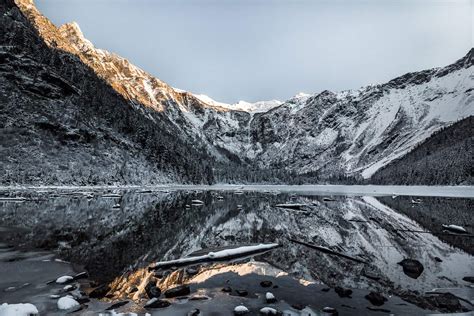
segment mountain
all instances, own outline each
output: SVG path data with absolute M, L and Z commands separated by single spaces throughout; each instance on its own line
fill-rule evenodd
M 167 105 L 168 89 L 166 85 L 157 80 L 153 81 L 163 92 L 163 100 L 156 108 L 151 98 L 147 99 L 132 82 L 127 82 L 125 78 L 138 79 L 144 75 L 123 59 L 100 51 L 90 51 L 91 44 L 81 37 L 76 25 L 66 25 L 59 29 L 37 11 L 31 0 L 7 0 L 0 3 L 0 93 L 2 107 L 0 111 L 1 183 L 5 185 L 13 184 L 93 184 L 187 182 L 211 182 L 213 157 L 200 139 L 190 138 L 184 126 L 178 124 L 162 108 Z M 187 95 L 177 94 L 176 98 L 187 99 Z
M 206 95 L 200 94 L 201 95 L 194 95 L 203 102 L 213 105 L 233 110 L 243 111 L 251 113 L 260 113 L 265 112 L 278 106 L 282 104 L 283 102 L 276 100 L 263 101 L 259 101 L 252 103 L 240 100 L 238 103 L 230 104 L 224 103 L 216 101 Z
M 129 183 L 138 184 L 172 182 L 257 181 L 290 182 L 370 178 L 377 170 L 404 156 L 442 128 L 474 114 L 473 49 L 464 57 L 449 66 L 406 74 L 387 83 L 339 92 L 324 91 L 316 94 L 299 94 L 283 103 L 275 100 L 250 103 L 242 101 L 234 105 L 218 102 L 205 95 L 198 95 L 174 88 L 117 55 L 97 48 L 85 38 L 76 23 L 68 23 L 58 28 L 37 10 L 32 0 L 7 0 L 0 4 L 3 14 L 0 18 L 0 96 L 3 106 L 0 112 L 2 170 L 0 180 L 2 184 L 100 184 Z

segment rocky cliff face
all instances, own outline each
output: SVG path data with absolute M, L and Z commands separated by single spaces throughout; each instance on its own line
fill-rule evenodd
M 277 101 L 229 106 L 203 96 L 198 96 L 172 87 L 135 66 L 122 57 L 97 48 L 84 37 L 77 24 L 72 23 L 57 27 L 39 13 L 31 0 L 7 0 L 1 4 L 0 63 L 0 94 L 4 107 L 1 112 L 3 174 L 2 183 L 145 183 L 171 181 L 212 181 L 212 168 L 238 166 L 277 170 L 284 169 L 296 174 L 319 173 L 321 178 L 337 175 L 353 175 L 368 178 L 381 167 L 404 155 L 434 132 L 451 123 L 474 114 L 473 49 L 466 57 L 447 67 L 407 74 L 384 84 L 365 87 L 354 91 L 331 92 L 327 91 L 310 95 L 298 95 L 282 104 Z
M 85 53 L 92 45 L 81 37 L 80 43 L 72 41 L 70 35 L 81 36 L 76 27 L 70 25 L 59 29 L 38 13 L 30 1 L 8 0 L 0 3 L 0 26 L 0 95 L 2 107 L 0 113 L 2 169 L 1 184 L 91 184 L 183 182 L 212 182 L 211 164 L 214 158 L 208 152 L 203 142 L 192 138 L 165 113 L 133 95 L 126 96 L 127 90 L 122 90 L 112 82 L 115 77 L 107 73 L 132 76 L 133 67 L 124 62 L 120 70 L 114 70 L 114 65 L 120 65 L 120 61 L 107 64 L 98 61 L 97 65 L 108 71 L 100 71 L 94 67 L 95 58 L 88 59 Z

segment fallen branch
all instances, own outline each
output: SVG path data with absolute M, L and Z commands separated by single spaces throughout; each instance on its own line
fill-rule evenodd
M 337 252 L 325 247 L 315 245 L 300 241 L 290 238 L 289 240 L 292 242 L 320 251 L 324 253 L 337 256 L 360 263 L 363 263 L 365 264 L 368 263 L 360 259 L 353 257 Z
M 421 233 L 428 234 L 439 235 L 450 236 L 469 237 L 474 237 L 474 235 L 472 234 L 460 234 L 445 232 L 436 232 L 426 231 L 408 230 L 400 229 L 396 229 L 393 231 L 404 232 Z

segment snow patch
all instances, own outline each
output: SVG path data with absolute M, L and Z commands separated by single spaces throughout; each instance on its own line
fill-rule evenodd
M 3 316 L 23 316 L 38 315 L 39 311 L 38 313 L 37 307 L 30 303 L 25 303 L 13 304 L 3 303 L 0 307 L 0 315 Z

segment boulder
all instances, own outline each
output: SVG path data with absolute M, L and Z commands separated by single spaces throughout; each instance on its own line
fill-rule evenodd
M 347 289 L 337 286 L 334 290 L 339 296 L 339 297 L 343 298 L 346 297 L 351 298 L 352 292 L 352 290 L 351 289 Z
M 379 293 L 374 292 L 370 292 L 369 294 L 364 297 L 368 300 L 369 300 L 372 305 L 379 306 L 383 305 L 387 300 L 388 299 Z
M 171 305 L 171 303 L 165 300 L 161 300 L 157 298 L 152 298 L 143 306 L 146 308 L 163 308 L 167 307 Z
M 156 285 L 156 281 L 151 279 L 145 287 L 145 291 L 148 297 L 148 298 L 152 299 L 153 298 L 157 298 L 161 296 L 161 290 Z
M 108 285 L 104 284 L 102 285 L 100 285 L 90 292 L 89 295 L 90 298 L 95 298 L 99 299 L 105 297 L 108 292 L 109 292 L 110 288 Z
M 403 267 L 403 272 L 408 276 L 412 278 L 416 279 L 421 275 L 424 270 L 424 268 L 422 264 L 417 260 L 413 259 L 405 259 L 397 263 Z
M 242 296 L 246 296 L 248 295 L 248 291 L 244 290 L 236 290 L 237 295 Z
M 451 312 L 449 313 L 459 312 L 463 311 L 463 308 L 458 298 L 454 295 L 450 293 L 443 293 L 443 294 L 432 296 L 430 296 L 427 298 L 429 302 L 441 311 L 444 312 Z
M 172 298 L 176 297 L 189 295 L 191 291 L 190 292 L 190 287 L 187 285 L 181 285 L 167 290 L 164 292 L 164 296 L 167 298 Z

